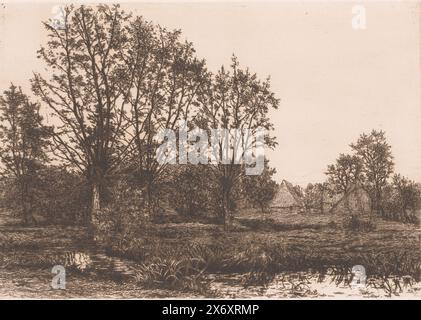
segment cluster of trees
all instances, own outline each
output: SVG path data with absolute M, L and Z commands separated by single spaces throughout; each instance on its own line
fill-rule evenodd
M 414 220 L 414 211 L 420 207 L 420 198 L 421 186 L 413 181 L 394 172 L 394 165 L 391 147 L 387 142 L 385 132 L 373 130 L 368 134 L 361 134 L 358 140 L 350 145 L 353 154 L 340 154 L 338 158 L 334 164 L 328 166 L 326 173 L 328 178 L 326 182 L 308 186 L 306 190 L 307 197 L 306 202 L 310 205 L 323 209 L 324 198 L 334 195 L 342 195 L 349 191 L 351 187 L 358 183 L 368 191 L 371 197 L 373 210 L 382 214 L 383 216 L 400 220 Z
M 5 170 L 8 174 L 8 178 L 14 183 L 8 187 L 14 187 L 15 191 L 14 198 L 21 203 L 22 216 L 25 223 L 29 223 L 33 222 L 33 218 L 31 214 L 35 198 L 33 191 L 39 183 L 39 172 L 44 162 L 48 160 L 45 151 L 50 130 L 41 124 L 42 118 L 39 113 L 40 106 L 29 101 L 28 97 L 21 92 L 23 91 L 12 84 L 9 90 L 6 90 L 0 100 L 0 139 L 1 143 L 0 158 Z
M 40 112 L 40 105 L 30 101 L 29 97 L 23 93 L 21 89 L 12 84 L 0 97 L 0 154 L 2 190 L 2 204 L 12 208 L 14 213 L 22 218 L 25 224 L 35 223 L 33 212 L 39 212 L 51 221 L 58 220 L 79 220 L 79 214 L 86 211 L 86 189 L 85 185 L 78 175 L 62 166 L 53 165 L 48 151 L 51 146 L 51 139 L 53 132 L 53 128 L 43 124 L 43 118 Z
M 231 178 L 224 172 L 217 172 L 222 169 L 222 164 L 219 169 L 211 165 L 189 165 L 177 168 L 177 172 L 172 175 L 172 183 L 170 186 L 168 194 L 175 209 L 180 213 L 187 216 L 201 215 L 206 214 L 216 217 L 223 223 L 232 218 L 232 214 L 242 205 L 250 206 L 265 212 L 268 210 L 271 201 L 275 195 L 278 185 L 273 179 L 276 170 L 270 167 L 266 159 L 263 171 L 260 175 L 244 175 L 240 177 Z M 229 198 L 225 198 L 229 182 L 230 189 Z M 241 170 L 235 167 L 230 170 Z
M 94 230 L 101 220 L 103 209 L 117 200 L 116 190 L 129 190 L 133 197 L 141 197 L 142 215 L 153 216 L 159 211 L 159 200 L 169 196 L 173 205 L 180 211 L 190 215 L 213 208 L 225 223 L 230 219 L 240 198 L 252 193 L 251 202 L 263 208 L 268 195 L 264 190 L 258 196 L 250 190 L 259 185 L 263 190 L 274 186 L 270 180 L 275 172 L 266 165 L 262 178 L 245 176 L 244 165 L 235 163 L 233 151 L 231 164 L 191 165 L 177 166 L 156 162 L 156 153 L 159 145 L 154 138 L 160 129 L 175 129 L 180 120 L 208 131 L 212 128 L 248 129 L 254 132 L 259 128 L 266 129 L 265 146 L 273 149 L 276 144 L 270 132 L 274 128 L 268 117 L 269 110 L 278 108 L 279 101 L 271 90 L 269 79 L 262 81 L 247 68 L 241 68 L 235 56 L 228 70 L 223 67 L 213 75 L 207 68 L 204 60 L 196 58 L 192 43 L 182 40 L 180 30 L 170 31 L 127 13 L 118 6 L 99 5 L 95 7 L 65 7 L 63 28 L 57 28 L 44 22 L 49 41 L 38 51 L 38 56 L 45 64 L 45 73 L 35 73 L 31 80 L 32 90 L 39 103 L 32 102 L 20 89 L 13 85 L 5 91 L 0 101 L 1 111 L 1 148 L 2 175 L 14 183 L 19 191 L 23 208 L 22 214 L 26 223 L 32 223 L 35 197 L 40 208 L 66 207 L 66 201 L 83 204 L 84 219 Z M 41 110 L 49 114 L 51 126 L 44 125 Z M 67 197 L 59 204 L 54 204 L 59 197 L 57 193 Z M 41 190 L 46 189 L 42 197 L 35 190 Z M 76 197 L 74 190 L 82 190 Z M 56 177 L 62 181 L 58 187 Z M 120 187 L 123 182 L 128 188 Z

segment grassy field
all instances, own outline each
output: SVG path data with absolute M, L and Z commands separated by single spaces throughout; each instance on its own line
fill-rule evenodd
M 31 297 L 41 296 L 52 297 L 155 297 L 218 296 L 210 284 L 216 279 L 229 279 L 229 288 L 233 287 L 232 281 L 244 288 L 267 287 L 278 275 L 305 272 L 324 275 L 329 268 L 339 269 L 339 279 L 345 281 L 352 266 L 358 264 L 364 265 L 370 275 L 377 277 L 410 276 L 417 282 L 421 275 L 420 230 L 418 226 L 383 220 L 377 217 L 373 223 L 375 229 L 368 231 L 353 231 L 345 227 L 345 217 L 316 214 L 280 214 L 275 212 L 267 214 L 253 211 L 245 211 L 236 218 L 230 231 L 224 231 L 222 226 L 198 221 L 190 222 L 168 218 L 166 223 L 149 224 L 140 230 L 138 236 L 114 247 L 100 248 L 88 240 L 85 228 L 53 226 L 22 227 L 3 213 L 0 236 L 0 281 L 1 285 L 0 296 Z M 78 270 L 77 266 L 70 266 L 68 291 L 58 292 L 50 288 L 52 266 L 59 263 L 65 252 L 82 252 L 89 256 L 92 263 L 87 270 Z M 132 272 L 121 271 L 121 264 L 127 265 Z M 117 277 L 120 271 L 126 276 Z
M 167 275 L 180 275 L 180 281 L 176 281 L 170 288 L 175 289 L 184 286 L 189 289 L 197 289 L 194 272 L 185 272 L 195 268 L 208 274 L 233 275 L 239 285 L 245 288 L 254 286 L 267 287 L 279 274 L 307 272 L 322 278 L 333 272 L 333 281 L 345 284 L 350 281 L 351 270 L 354 265 L 364 265 L 370 280 L 377 281 L 375 286 L 385 289 L 389 295 L 399 293 L 401 284 L 392 281 L 410 278 L 412 282 L 419 282 L 421 277 L 420 231 L 418 226 L 372 218 L 372 229 L 364 231 L 353 231 L 346 227 L 346 218 L 342 216 L 307 214 L 265 214 L 249 211 L 237 217 L 230 231 L 226 232 L 221 226 L 197 222 L 162 223 L 148 226 L 138 238 L 125 248 L 111 250 L 110 254 L 126 257 L 143 264 L 140 281 L 148 287 L 168 283 Z M 179 262 L 191 261 L 187 265 Z
M 284 214 L 280 215 L 276 213 L 264 214 L 251 211 L 238 216 L 231 231 L 225 232 L 221 226 L 196 222 L 192 223 L 167 223 L 150 226 L 139 239 L 138 255 L 143 249 L 143 255 L 138 256 L 141 261 L 153 255 L 153 250 L 160 246 L 164 247 L 169 246 L 174 253 L 193 244 L 222 248 L 232 255 L 248 248 L 258 246 L 275 246 L 293 254 L 295 252 L 311 253 L 332 262 L 343 260 L 349 256 L 355 256 L 361 253 L 381 253 L 396 252 L 404 250 L 413 250 L 418 254 L 421 242 L 421 231 L 418 226 L 391 221 L 386 221 L 376 217 L 374 223 L 376 229 L 369 231 L 352 231 L 344 227 L 344 216 L 340 216 L 308 214 Z M 150 251 L 147 246 L 151 246 Z

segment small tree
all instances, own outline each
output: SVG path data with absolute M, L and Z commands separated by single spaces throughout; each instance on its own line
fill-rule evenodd
M 391 147 L 387 142 L 384 130 L 380 131 L 372 130 L 371 134 L 361 134 L 357 142 L 350 145 L 355 152 L 357 157 L 361 159 L 363 165 L 362 172 L 364 174 L 365 182 L 371 194 L 374 206 L 374 209 L 381 210 L 382 194 L 382 189 L 387 185 L 387 180 L 393 172 L 394 165 L 393 158 L 391 151 Z
M 258 175 L 245 176 L 243 180 L 243 188 L 242 190 L 245 197 L 254 207 L 259 207 L 263 213 L 269 208 L 270 203 L 273 199 L 276 193 L 278 185 L 273 179 L 274 174 L 276 173 L 276 169 L 268 167 L 268 161 L 265 161 L 265 167 L 262 174 Z
M 335 192 L 340 193 L 346 193 L 353 183 L 354 183 L 362 178 L 363 163 L 359 157 L 355 155 L 350 155 L 340 154 L 335 164 L 329 165 L 326 174 L 328 177 L 328 182 L 335 188 Z
M 408 215 L 408 211 L 412 211 L 412 214 L 416 210 L 420 197 L 420 192 L 415 182 L 408 179 L 408 178 L 404 177 L 399 174 L 395 174 L 392 181 L 392 185 L 398 196 L 398 201 L 400 210 L 400 214 L 406 219 L 411 218 Z
M 299 185 L 295 185 L 294 184 L 293 189 L 295 193 L 295 194 L 299 196 L 299 198 L 303 198 L 304 196 L 304 189 Z
M 304 199 L 306 210 L 312 208 L 324 213 L 325 206 L 329 199 L 329 196 L 331 192 L 330 188 L 328 183 L 324 182 L 322 183 L 308 184 L 304 191 Z
M 2 165 L 2 175 L 11 176 L 16 184 L 19 195 L 19 199 L 24 224 L 29 224 L 35 222 L 32 211 L 33 207 L 33 189 L 37 183 L 38 171 L 48 159 L 46 149 L 49 144 L 50 129 L 42 124 L 43 119 L 39 112 L 40 108 L 38 104 L 30 102 L 27 96 L 23 93 L 21 89 L 11 84 L 9 90 L 4 91 L 3 96 L 0 97 L 0 158 Z
M 304 203 L 306 210 L 309 210 L 315 207 L 314 205 L 316 196 L 315 195 L 315 188 L 314 184 L 310 183 L 308 183 L 304 190 Z

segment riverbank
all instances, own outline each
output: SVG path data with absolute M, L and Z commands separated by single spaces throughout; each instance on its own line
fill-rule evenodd
M 110 252 L 99 249 L 88 239 L 86 228 L 74 226 L 42 226 L 24 227 L 3 213 L 0 220 L 0 298 L 92 298 L 101 299 L 126 298 L 309 298 L 382 298 L 419 297 L 421 290 L 418 277 L 420 270 L 419 230 L 416 226 L 381 220 L 376 221 L 376 229 L 369 232 L 355 232 L 344 229 L 336 217 L 324 215 L 302 216 L 293 215 L 257 217 L 253 215 L 243 215 L 237 220 L 235 229 L 225 233 L 220 226 L 196 222 L 161 223 L 149 226 L 134 245 L 124 252 Z M 158 281 L 164 278 L 155 275 L 152 282 L 146 282 L 151 266 L 166 273 L 168 265 L 188 259 L 201 262 L 200 280 L 206 290 L 190 290 L 179 287 L 168 288 Z M 355 263 L 366 267 L 369 274 L 390 273 L 383 279 L 373 280 L 362 290 L 350 288 L 350 270 Z M 51 270 L 54 265 L 64 265 L 66 269 L 66 290 L 55 290 L 50 286 L 54 275 Z M 399 276 L 401 281 L 397 287 L 394 276 Z M 382 265 L 385 269 L 378 269 L 376 265 Z M 338 266 L 343 269 L 329 270 Z

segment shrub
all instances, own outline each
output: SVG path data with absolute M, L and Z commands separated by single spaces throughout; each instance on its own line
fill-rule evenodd
M 171 206 L 177 212 L 188 217 L 201 216 L 212 216 L 216 218 L 217 222 L 222 223 L 224 219 L 223 214 L 224 210 L 223 203 L 223 194 L 221 188 L 222 183 L 214 176 L 209 167 L 202 165 L 189 165 L 178 170 L 174 170 L 170 188 L 168 188 L 168 202 Z M 238 205 L 239 193 L 239 188 L 233 188 L 231 196 L 228 206 L 231 211 L 235 211 Z
M 190 244 L 188 247 L 186 255 L 191 259 L 195 259 L 195 261 L 201 263 L 200 267 L 209 272 L 215 272 L 219 271 L 224 262 L 224 256 L 226 252 L 222 246 L 216 245 Z
M 32 214 L 39 218 L 37 222 L 50 223 L 79 224 L 85 222 L 89 211 L 90 199 L 89 188 L 86 184 L 84 178 L 61 167 L 53 166 L 44 166 L 39 169 L 36 178 L 31 179 L 31 202 Z M 20 216 L 20 204 L 19 189 L 13 180 L 6 180 L 3 184 L 2 200 L 4 206 L 11 210 L 16 216 Z
M 86 183 L 84 177 L 68 171 L 64 168 L 51 166 L 43 169 L 40 178 L 41 182 L 36 193 L 36 211 L 45 218 L 47 222 L 56 223 L 77 224 L 86 222 L 90 208 L 90 188 Z
M 172 187 L 169 191 L 170 202 L 172 207 L 180 214 L 190 217 L 208 213 L 211 208 L 211 204 L 212 192 L 209 186 L 212 182 L 205 178 L 207 169 L 202 166 L 188 165 L 180 170 L 176 171 L 172 182 Z M 202 181 L 207 180 L 205 185 Z
M 386 186 L 383 191 L 382 212 L 383 217 L 390 220 L 400 221 L 406 223 L 418 224 L 420 222 L 415 212 L 419 209 L 421 197 L 421 192 L 418 184 L 396 173 L 393 177 L 392 183 Z
M 270 168 L 268 164 L 268 160 L 265 160 L 264 164 L 264 168 L 263 172 L 259 175 L 252 175 L 243 177 L 242 182 L 242 192 L 249 203 L 255 208 L 260 208 L 262 212 L 268 211 L 271 202 L 276 194 L 278 186 L 276 182 L 273 180 L 273 176 L 276 172 L 276 169 Z
M 145 224 L 148 218 L 147 210 L 142 190 L 133 188 L 123 179 L 115 183 L 109 191 L 108 205 L 102 209 L 97 218 L 99 223 L 96 231 L 95 229 L 96 240 L 111 251 L 127 250 L 127 247 L 130 247 L 134 241 L 140 237 L 143 224 Z

